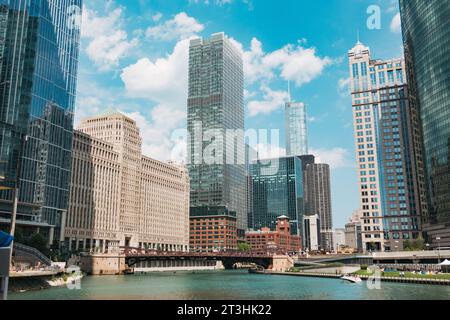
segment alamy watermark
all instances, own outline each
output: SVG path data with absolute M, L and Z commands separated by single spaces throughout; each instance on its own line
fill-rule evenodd
M 276 129 L 269 130 L 265 129 L 249 129 L 245 131 L 242 129 L 205 129 L 202 121 L 196 121 L 189 130 L 183 129 L 175 130 L 172 135 L 171 140 L 174 145 L 171 156 L 172 159 L 186 158 L 186 165 L 244 165 L 258 161 L 261 166 L 262 175 L 275 175 L 279 170 L 279 158 L 284 157 L 285 153 L 280 146 L 280 130 Z M 247 149 L 244 142 L 250 146 L 251 150 Z M 187 148 L 187 152 L 183 157 L 183 152 Z

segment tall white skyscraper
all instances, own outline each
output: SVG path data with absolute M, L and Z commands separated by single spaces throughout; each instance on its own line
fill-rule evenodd
M 285 125 L 286 131 L 286 138 L 287 156 L 301 156 L 308 155 L 307 118 L 307 109 L 306 104 L 299 102 L 295 102 L 291 100 L 290 88 L 289 90 L 289 102 L 286 103 L 285 114 L 286 121 Z
M 406 82 L 405 63 L 403 58 L 384 60 L 372 59 L 370 49 L 359 42 L 349 52 L 349 69 L 351 80 L 351 87 L 358 172 L 361 209 L 362 239 L 364 251 L 389 251 L 402 250 L 408 242 L 417 239 L 420 235 L 420 225 L 421 207 L 419 199 L 419 187 L 416 170 L 414 146 L 415 132 L 408 100 L 408 87 Z

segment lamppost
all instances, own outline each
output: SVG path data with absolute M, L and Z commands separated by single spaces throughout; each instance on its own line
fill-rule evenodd
M 21 160 L 25 142 L 28 140 L 28 135 L 21 133 L 20 138 L 20 144 L 18 152 L 16 170 L 15 177 L 14 188 L 12 188 L 13 192 L 13 205 L 12 209 L 10 227 L 10 232 L 9 230 L 10 235 L 14 237 L 16 227 L 18 200 L 20 188 L 20 181 L 21 165 L 22 161 Z M 4 282 L 4 287 L 2 296 L 0 296 L 0 300 L 7 300 L 8 287 L 9 281 L 9 271 L 8 272 L 8 277 L 5 278 Z M 14 241 L 10 244 L 10 252 L 8 264 L 8 270 L 9 270 L 12 262 L 12 256 Z M 7 125 L 14 128 L 14 126 L 8 123 L 2 121 L 2 124 Z
M 438 235 L 438 237 L 436 237 L 436 239 L 438 242 L 438 262 L 440 265 L 441 261 L 440 248 L 440 243 L 441 239 Z

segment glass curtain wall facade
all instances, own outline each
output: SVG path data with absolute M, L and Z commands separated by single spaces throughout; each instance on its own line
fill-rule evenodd
M 252 229 L 257 230 L 264 228 L 269 228 L 273 231 L 276 230 L 278 216 L 286 215 L 290 219 L 292 235 L 301 235 L 303 239 L 304 200 L 304 190 L 302 164 L 302 160 L 298 157 L 283 158 L 259 161 L 254 163 L 251 167 L 251 171 L 253 182 L 253 222 Z
M 245 238 L 245 231 L 248 226 L 248 214 L 246 206 L 245 150 L 244 141 L 244 85 L 243 62 L 241 53 L 223 33 L 213 34 L 210 39 L 195 39 L 190 41 L 189 64 L 188 129 L 190 136 L 188 142 L 188 167 L 190 176 L 191 192 L 191 211 L 198 212 L 198 208 L 204 208 L 207 213 L 209 208 L 224 208 L 227 212 L 236 214 L 239 234 L 241 238 Z M 205 158 L 204 154 L 215 159 L 211 162 Z M 237 135 L 230 139 L 229 132 Z
M 421 123 L 420 131 L 423 135 L 423 157 L 425 177 L 425 185 L 428 192 L 428 211 L 424 218 L 424 229 L 428 235 L 428 241 L 435 247 L 440 246 L 450 246 L 450 18 L 450 2 L 438 0 L 400 0 L 400 7 L 406 60 L 408 64 L 408 78 L 411 87 L 411 100 L 417 105 L 418 113 Z
M 288 156 L 301 156 L 308 155 L 307 118 L 307 106 L 303 103 L 290 102 L 286 103 L 285 112 L 286 139 L 287 153 Z
M 79 44 L 82 0 L 0 0 L 0 184 L 6 189 L 15 183 L 17 164 L 21 161 L 18 225 L 22 225 L 42 227 L 47 226 L 49 240 L 60 241 L 63 234 L 64 220 L 67 212 L 71 162 L 71 153 Z M 9 190 L 1 190 L 0 195 L 0 222 L 8 222 L 11 216 L 13 191 Z M 18 160 L 20 149 L 22 156 Z

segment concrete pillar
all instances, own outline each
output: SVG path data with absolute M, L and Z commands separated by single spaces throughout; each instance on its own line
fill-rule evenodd
M 54 240 L 54 227 L 51 227 L 49 231 L 49 245 L 52 245 Z

